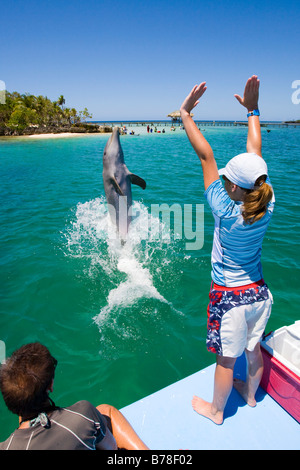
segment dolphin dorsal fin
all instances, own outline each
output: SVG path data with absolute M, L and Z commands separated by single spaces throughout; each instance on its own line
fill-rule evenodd
M 146 187 L 146 182 L 140 177 L 132 173 L 130 173 L 130 175 L 131 183 L 139 186 L 143 189 L 147 188 Z
M 119 195 L 124 196 L 124 194 L 119 185 L 115 177 L 111 177 L 111 181 L 115 189 Z

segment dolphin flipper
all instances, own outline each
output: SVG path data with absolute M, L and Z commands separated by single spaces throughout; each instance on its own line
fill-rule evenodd
M 111 181 L 116 191 L 119 195 L 124 196 L 124 194 L 119 185 L 115 177 L 111 177 Z
M 147 188 L 146 187 L 146 182 L 140 177 L 132 173 L 130 173 L 130 175 L 131 183 L 139 186 L 143 189 Z

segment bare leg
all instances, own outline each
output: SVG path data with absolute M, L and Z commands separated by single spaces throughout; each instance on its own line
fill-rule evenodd
M 255 395 L 260 383 L 262 377 L 263 371 L 263 360 L 260 347 L 260 342 L 255 347 L 253 351 L 245 350 L 247 361 L 248 366 L 248 370 L 246 382 L 234 378 L 234 387 L 240 394 L 249 406 L 256 407 L 256 402 Z
M 96 407 L 101 413 L 110 419 L 111 429 L 112 433 L 116 440 L 118 448 L 129 450 L 150 450 L 143 442 L 136 433 L 130 424 L 121 412 L 111 405 L 104 404 Z
M 233 369 L 235 364 L 236 358 L 217 356 L 217 363 L 215 372 L 214 391 L 213 399 L 212 403 L 206 401 L 199 397 L 195 396 L 192 401 L 192 405 L 195 411 L 204 416 L 210 419 L 217 424 L 223 424 L 223 417 L 225 406 L 232 389 L 233 379 Z

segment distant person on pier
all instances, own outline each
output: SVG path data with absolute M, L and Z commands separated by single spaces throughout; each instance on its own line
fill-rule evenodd
M 129 450 L 147 450 L 148 448 L 137 435 L 122 413 L 112 406 L 106 404 L 95 407 L 87 401 L 80 401 L 69 407 L 57 407 L 48 394 L 53 391 L 54 374 L 57 362 L 46 347 L 39 343 L 31 343 L 23 346 L 12 354 L 0 368 L 0 387 L 5 403 L 10 411 L 19 416 L 19 426 L 5 442 L 0 443 L 0 450 L 116 450 L 120 449 Z
M 194 87 L 181 106 L 181 118 L 190 142 L 199 158 L 202 166 L 204 180 L 205 196 L 212 211 L 215 221 L 212 256 L 212 279 L 208 309 L 207 338 L 206 342 L 208 350 L 216 354 L 216 366 L 213 399 L 210 403 L 195 395 L 192 401 L 194 410 L 217 424 L 223 424 L 224 410 L 233 385 L 252 408 L 256 405 L 255 395 L 263 373 L 263 362 L 260 346 L 260 340 L 264 332 L 272 308 L 272 296 L 263 278 L 261 262 L 261 254 L 263 239 L 271 219 L 275 202 L 266 164 L 262 157 L 262 145 L 258 106 L 259 90 L 259 79 L 253 75 L 246 83 L 243 97 L 235 95 L 239 103 L 247 109 L 248 125 L 247 152 L 233 157 L 222 170 L 218 171 L 212 148 L 197 127 L 190 114 L 206 90 L 206 82 Z M 233 371 L 236 360 L 244 351 L 248 364 L 246 382 L 233 380 Z M 224 188 L 219 176 L 223 176 Z

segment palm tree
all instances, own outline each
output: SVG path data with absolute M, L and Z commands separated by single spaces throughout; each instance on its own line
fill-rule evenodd
M 80 122 L 80 118 L 78 117 L 77 110 L 74 108 L 72 108 L 70 112 L 71 118 L 73 124 L 78 124 L 76 123 Z
M 71 125 L 72 121 L 71 123 L 71 109 L 69 108 L 65 108 L 64 111 L 64 118 L 69 125 Z
M 61 105 L 62 109 L 64 104 L 65 104 L 65 99 L 63 95 L 59 95 L 61 96 L 59 97 L 57 102 L 60 107 Z

